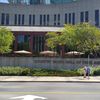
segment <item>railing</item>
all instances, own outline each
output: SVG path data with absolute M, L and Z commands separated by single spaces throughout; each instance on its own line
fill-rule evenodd
M 96 59 L 95 57 L 95 59 L 81 58 L 55 58 L 39 57 L 0 57 L 0 66 L 15 66 L 28 67 L 41 68 L 56 69 L 76 69 L 80 67 L 86 66 L 90 65 L 88 66 L 100 66 L 100 58 Z

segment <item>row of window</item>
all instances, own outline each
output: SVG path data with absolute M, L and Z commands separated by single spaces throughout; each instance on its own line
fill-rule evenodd
M 67 14 L 66 12 L 65 17 L 65 24 L 73 24 L 74 26 L 75 22 L 75 13 L 71 13 Z
M 41 13 L 40 18 L 40 25 L 43 26 L 49 26 L 50 16 L 51 15 L 42 15 Z
M 49 14 L 45 15 L 46 14 L 41 14 L 39 20 L 40 27 L 41 26 L 49 26 L 50 24 L 50 15 Z M 23 25 L 21 26 L 25 25 L 25 15 L 23 14 L 15 14 L 14 17 L 14 25 Z M 73 24 L 74 26 L 76 17 L 74 12 L 72 13 L 65 13 L 65 22 L 63 23 L 68 24 Z M 7 13 L 2 13 L 1 16 L 1 25 L 9 25 L 10 17 L 11 16 Z M 89 12 L 87 11 L 83 11 L 85 12 L 80 12 L 80 22 L 89 22 Z M 61 25 L 60 21 L 61 23 L 61 15 L 59 14 L 54 14 L 53 23 L 54 21 L 54 26 L 60 26 Z M 36 25 L 36 21 L 35 23 L 36 19 L 36 16 L 33 14 L 34 15 L 30 14 L 29 17 L 29 21 L 28 22 L 29 26 L 33 26 Z M 99 17 L 100 13 L 99 15 L 99 10 L 95 10 L 95 25 L 98 26 L 99 26 Z

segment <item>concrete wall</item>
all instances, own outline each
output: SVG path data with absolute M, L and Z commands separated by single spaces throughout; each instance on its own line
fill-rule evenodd
M 41 68 L 56 69 L 76 69 L 80 67 L 82 67 L 89 64 L 91 66 L 100 66 L 100 58 L 98 59 L 89 59 L 85 58 L 87 59 L 81 58 L 53 58 L 37 57 L 0 57 L 0 66 L 19 66 L 26 67 Z

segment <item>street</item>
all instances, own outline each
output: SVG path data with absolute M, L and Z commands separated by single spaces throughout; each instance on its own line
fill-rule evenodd
M 100 83 L 67 83 L 65 82 L 66 83 L 61 82 L 63 83 L 57 82 L 59 83 L 55 82 L 1 82 L 0 85 L 0 100 L 40 100 L 44 99 L 49 100 L 100 100 Z

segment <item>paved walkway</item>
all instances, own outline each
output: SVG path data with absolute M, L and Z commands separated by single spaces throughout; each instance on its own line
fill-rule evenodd
M 89 78 L 77 77 L 42 77 L 32 76 L 34 77 L 30 76 L 0 76 L 0 82 L 89 82 L 100 83 L 100 76 L 95 76 L 97 77 L 93 76 L 95 77 L 91 77 L 88 79 Z

